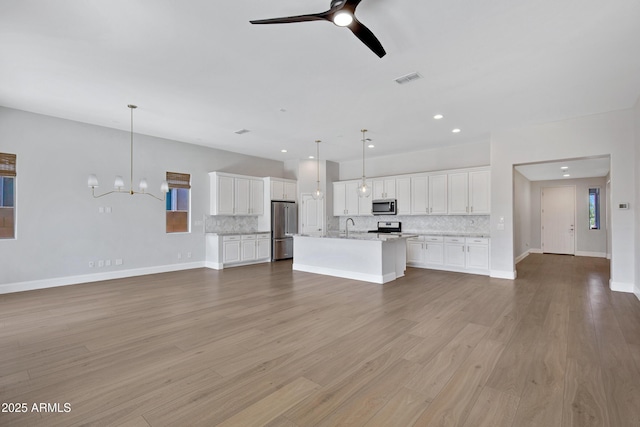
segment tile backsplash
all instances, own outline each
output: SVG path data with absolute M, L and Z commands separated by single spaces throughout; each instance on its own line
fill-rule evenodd
M 418 232 L 429 232 L 476 233 L 489 234 L 490 230 L 490 215 L 460 215 L 404 216 L 400 215 L 394 216 L 386 216 L 356 216 L 352 217 L 356 226 L 349 226 L 352 231 L 365 231 L 377 229 L 377 225 L 378 221 L 401 221 L 403 231 Z M 344 230 L 347 217 L 333 217 L 329 224 L 329 229 L 338 230 Z
M 254 232 L 258 230 L 258 217 L 254 216 L 207 216 L 205 219 L 205 233 L 226 233 L 237 232 L 239 233 Z

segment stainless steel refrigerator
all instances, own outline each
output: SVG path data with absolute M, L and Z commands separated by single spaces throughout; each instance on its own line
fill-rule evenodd
M 273 261 L 277 260 L 293 258 L 293 235 L 297 233 L 297 206 L 295 202 L 273 201 L 271 205 L 272 258 Z

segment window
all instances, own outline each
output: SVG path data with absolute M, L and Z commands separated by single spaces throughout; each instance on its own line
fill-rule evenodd
M 600 229 L 600 188 L 589 188 L 589 229 L 596 230 Z
M 167 172 L 166 179 L 169 186 L 169 191 L 166 196 L 166 233 L 189 232 L 190 190 L 190 174 Z
M 16 155 L 12 154 L 0 153 L 0 239 L 10 239 L 15 238 L 15 191 L 16 169 Z

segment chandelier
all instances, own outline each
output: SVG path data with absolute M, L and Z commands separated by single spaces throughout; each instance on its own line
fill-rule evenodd
M 99 198 L 114 193 L 118 193 L 134 195 L 138 194 L 147 195 L 161 201 L 165 200 L 166 193 L 170 190 L 167 181 L 163 180 L 160 187 L 162 198 L 159 197 L 151 193 L 146 192 L 148 185 L 146 178 L 141 178 L 138 185 L 140 191 L 133 191 L 133 178 L 134 174 L 133 167 L 133 110 L 137 108 L 137 106 L 132 104 L 127 105 L 131 112 L 130 148 L 130 183 L 129 190 L 123 191 L 124 187 L 124 181 L 122 176 L 118 175 L 115 177 L 114 186 L 114 190 L 102 194 L 96 195 L 94 190 L 99 186 L 96 174 L 90 174 L 88 178 L 88 187 L 91 188 L 93 198 Z

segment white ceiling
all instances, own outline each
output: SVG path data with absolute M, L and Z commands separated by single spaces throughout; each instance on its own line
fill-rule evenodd
M 516 169 L 530 181 L 537 181 L 556 180 L 597 177 L 604 177 L 609 173 L 610 167 L 610 157 L 604 157 L 566 160 L 562 161 L 545 163 L 529 164 L 515 166 Z M 568 177 L 564 177 L 565 174 L 571 175 Z
M 321 158 L 340 161 L 361 157 L 360 129 L 365 128 L 376 146 L 367 156 L 413 151 L 438 146 L 487 140 L 491 130 L 633 107 L 640 91 L 640 1 L 548 0 L 529 1 L 489 0 L 407 1 L 363 0 L 357 11 L 357 17 L 375 33 L 388 53 L 381 60 L 347 30 L 325 22 L 257 26 L 249 24 L 249 20 L 318 12 L 328 9 L 330 0 L 184 0 L 1 0 L 0 5 L 0 105 L 120 129 L 129 129 L 128 103 L 137 104 L 135 127 L 136 132 L 280 160 L 306 157 L 315 152 L 315 139 L 323 139 Z M 417 71 L 425 77 L 402 87 L 392 79 Z M 234 132 L 244 127 L 252 132 L 238 136 Z M 438 122 L 431 118 L 437 112 L 446 116 Z

